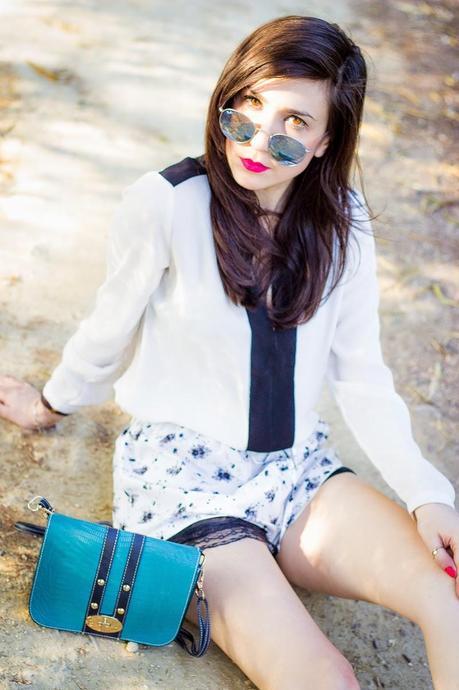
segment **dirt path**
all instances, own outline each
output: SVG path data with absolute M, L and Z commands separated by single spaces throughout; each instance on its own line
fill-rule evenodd
M 62 347 L 90 306 L 103 275 L 105 232 L 123 187 L 148 169 L 158 169 L 184 156 L 202 154 L 202 129 L 208 97 L 224 61 L 238 40 L 261 22 L 280 14 L 305 13 L 303 2 L 239 3 L 217 6 L 208 0 L 149 3 L 145 0 L 70 3 L 4 0 L 0 12 L 0 345 L 2 370 L 42 386 L 59 360 Z M 459 309 L 457 169 L 457 147 L 453 135 L 458 123 L 457 18 L 453 13 L 453 2 L 348 2 L 308 2 L 308 12 L 341 24 L 365 50 L 370 62 L 370 79 L 361 147 L 367 194 L 374 211 L 382 214 L 374 224 L 377 231 L 383 349 L 398 389 L 410 407 L 414 435 L 428 458 L 458 486 L 457 460 Z M 34 690 L 104 690 L 108 687 L 233 690 L 253 686 L 213 643 L 203 660 L 191 659 L 176 644 L 131 655 L 123 644 L 43 629 L 29 621 L 27 599 L 40 542 L 15 532 L 14 520 L 29 520 L 24 502 L 34 494 L 45 494 L 64 512 L 96 520 L 111 518 L 111 457 L 113 442 L 128 417 L 110 403 L 72 416 L 53 431 L 35 435 L 0 422 L 2 469 L 0 480 L 0 688 L 30 687 Z M 352 663 L 364 690 L 427 690 L 432 688 L 420 629 L 393 612 L 363 603 L 297 592 L 325 633 Z M 332 426 L 335 442 L 345 462 L 392 498 L 396 498 L 357 446 L 325 391 L 320 410 Z

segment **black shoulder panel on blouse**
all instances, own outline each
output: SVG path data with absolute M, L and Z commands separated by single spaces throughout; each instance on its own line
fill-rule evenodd
M 202 155 L 196 158 L 186 157 L 180 161 L 169 166 L 158 172 L 174 186 L 176 186 L 189 179 L 198 175 L 207 174 L 204 161 L 205 157 L 206 156 Z

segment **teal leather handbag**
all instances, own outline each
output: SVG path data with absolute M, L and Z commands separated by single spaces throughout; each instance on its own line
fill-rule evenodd
M 15 523 L 20 530 L 43 534 L 43 541 L 34 575 L 29 601 L 30 616 L 39 625 L 76 633 L 83 633 L 154 646 L 163 646 L 175 641 L 193 656 L 202 656 L 207 649 L 210 639 L 210 623 L 208 605 L 203 589 L 203 564 L 206 556 L 199 547 L 160 539 L 114 528 L 107 523 L 94 523 L 58 513 L 44 497 L 38 496 L 30 500 L 27 506 L 33 511 L 40 510 L 48 516 L 46 529 L 29 523 Z M 200 639 L 198 645 L 189 631 L 181 626 L 194 592 L 196 593 Z M 205 605 L 205 617 L 201 609 Z

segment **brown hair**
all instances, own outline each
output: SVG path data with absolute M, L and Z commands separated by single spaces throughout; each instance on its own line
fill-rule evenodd
M 239 44 L 226 63 L 211 96 L 206 120 L 204 161 L 211 190 L 210 212 L 218 265 L 225 291 L 234 303 L 254 309 L 272 282 L 272 307 L 268 311 L 273 326 L 279 329 L 289 328 L 309 320 L 319 308 L 331 266 L 335 267 L 334 244 L 338 246 L 338 273 L 329 292 L 335 288 L 344 271 L 351 219 L 350 178 L 353 162 L 361 170 L 357 149 L 367 78 L 366 65 L 360 50 L 339 26 L 316 17 L 289 15 L 272 20 L 260 26 Z M 242 90 L 262 79 L 300 77 L 328 81 L 329 113 L 327 129 L 331 139 L 322 157 L 313 157 L 306 169 L 292 180 L 282 213 L 277 213 L 276 226 L 272 236 L 262 227 L 260 219 L 268 214 L 261 207 L 254 191 L 243 188 L 234 180 L 225 154 L 225 138 L 219 127 L 219 105 L 229 107 Z M 253 257 L 265 257 L 257 266 Z

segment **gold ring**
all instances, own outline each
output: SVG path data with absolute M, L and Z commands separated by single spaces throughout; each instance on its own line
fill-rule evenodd
M 432 550 L 432 555 L 434 559 L 435 559 L 437 552 L 441 549 L 446 547 L 443 546 L 439 546 Z

